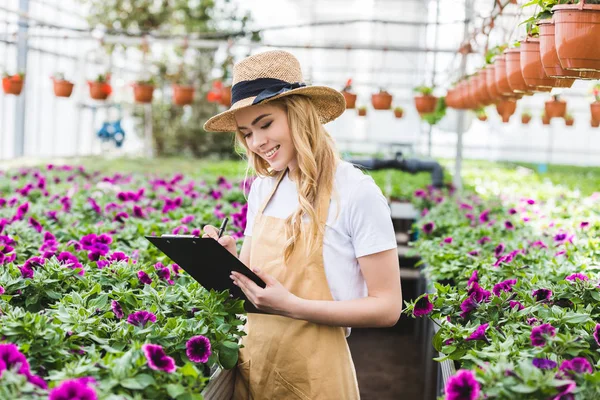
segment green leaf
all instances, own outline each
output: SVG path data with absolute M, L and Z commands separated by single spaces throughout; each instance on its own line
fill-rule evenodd
M 510 387 L 511 390 L 518 393 L 532 393 L 536 391 L 537 391 L 537 387 L 533 386 L 531 386 L 521 383 L 518 384 Z
M 224 341 L 221 345 L 219 351 L 219 361 L 223 368 L 228 369 L 234 368 L 237 364 L 239 351 L 239 347 L 235 342 Z
M 167 392 L 172 398 L 176 398 L 182 394 L 185 393 L 185 388 L 180 384 L 167 384 L 166 386 Z
M 147 387 L 156 383 L 154 379 L 151 375 L 145 374 L 139 374 L 133 378 L 129 378 L 125 379 L 120 382 L 121 386 L 122 386 L 128 389 L 137 390 L 142 390 Z

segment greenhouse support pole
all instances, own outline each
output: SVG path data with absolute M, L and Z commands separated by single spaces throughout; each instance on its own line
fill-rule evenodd
M 436 0 L 436 16 L 434 28 L 434 43 L 433 47 L 437 49 L 438 43 L 438 29 L 440 13 L 440 0 Z M 433 52 L 433 57 L 431 83 L 431 87 L 434 88 L 435 86 L 436 71 L 437 63 L 437 52 Z M 428 131 L 428 157 L 432 157 L 432 135 L 433 125 L 429 124 Z
M 154 158 L 153 133 L 153 129 L 152 104 L 144 104 L 144 125 L 145 147 L 146 147 L 145 152 L 146 157 L 150 158 Z
M 24 155 L 25 135 L 25 115 L 26 101 L 27 85 L 24 90 L 16 99 L 14 137 L 14 157 L 21 157 Z M 27 38 L 28 26 L 27 19 L 21 15 L 19 18 L 19 23 L 17 47 L 17 68 L 16 73 L 22 72 L 26 72 L 27 68 L 28 42 Z M 28 13 L 29 7 L 29 0 L 19 0 L 19 10 L 24 13 Z

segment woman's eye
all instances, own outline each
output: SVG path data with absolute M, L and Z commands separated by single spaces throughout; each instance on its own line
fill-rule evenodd
M 248 139 L 252 134 L 251 132 L 249 133 L 247 133 L 243 135 L 244 140 L 245 139 Z
M 260 128 L 264 129 L 267 129 L 272 123 L 272 121 L 271 121 L 267 123 Z

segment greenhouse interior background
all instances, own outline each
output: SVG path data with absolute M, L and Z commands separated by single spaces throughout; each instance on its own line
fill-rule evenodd
M 348 340 L 362 399 L 599 399 L 600 393 L 600 1 L 594 0 L 186 0 L 1 0 L 0 11 L 0 189 L 0 398 L 39 399 L 221 399 L 240 398 L 236 388 L 243 306 L 202 287 L 143 237 L 160 233 L 201 235 L 203 227 L 230 217 L 229 233 L 241 250 L 246 224 L 249 181 L 245 154 L 234 143 L 234 133 L 205 132 L 204 122 L 230 107 L 233 66 L 246 57 L 272 50 L 286 50 L 298 58 L 306 85 L 324 85 L 344 93 L 347 109 L 336 119 L 325 124 L 342 159 L 353 162 L 371 176 L 387 200 L 396 237 L 402 292 L 402 315 L 392 327 L 353 328 Z M 293 388 L 294 398 L 324 398 Z M 288 395 L 254 393 L 255 398 L 293 398 Z M 193 354 L 197 342 L 205 346 L 202 358 Z

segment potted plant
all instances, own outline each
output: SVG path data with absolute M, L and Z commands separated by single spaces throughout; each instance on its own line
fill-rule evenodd
M 593 87 L 593 88 L 592 92 L 594 96 L 595 100 L 594 102 L 590 104 L 590 109 L 592 118 L 597 121 L 600 121 L 600 82 Z
M 224 106 L 229 107 L 231 104 L 231 86 L 225 86 L 221 80 L 217 80 L 212 83 L 212 88 L 207 94 L 207 100 L 210 102 L 217 103 Z
M 524 111 L 523 113 L 522 111 L 521 118 L 522 124 L 528 125 L 527 124 L 531 121 L 532 117 L 532 114 L 528 111 Z
M 345 99 L 346 103 L 346 109 L 354 109 L 355 107 L 357 96 L 355 93 L 352 93 L 352 78 L 348 79 L 345 86 L 344 87 L 341 92 Z
M 514 114 L 517 105 L 516 101 L 512 100 L 504 99 L 506 100 L 502 100 L 496 104 L 496 109 L 498 113 L 501 117 L 504 123 L 508 123 L 510 118 Z
M 357 108 L 358 116 L 366 116 L 367 112 L 367 107 L 365 106 L 361 106 Z
M 565 101 L 559 99 L 559 95 L 553 95 L 553 99 L 545 102 L 545 112 L 548 117 L 549 118 L 564 117 L 566 113 L 566 107 L 567 105 Z
M 487 121 L 487 117 L 488 118 L 484 108 L 481 108 L 474 110 L 478 119 L 481 121 Z
M 156 84 L 154 78 L 150 78 L 145 80 L 137 80 L 133 85 L 135 102 L 140 103 L 151 103 L 153 98 L 153 94 Z
M 404 109 L 401 107 L 400 106 L 396 106 L 394 109 L 394 114 L 396 118 L 402 118 L 403 116 Z
M 382 88 L 380 88 L 378 93 L 372 94 L 371 98 L 372 102 L 373 108 L 377 110 L 390 110 L 392 103 L 392 95 Z
M 226 107 L 230 107 L 231 105 L 231 92 L 232 86 L 230 85 L 223 85 L 222 89 L 221 90 L 221 97 L 220 104 Z
M 546 73 L 541 62 L 540 47 L 540 41 L 539 37 L 530 36 L 525 40 L 521 42 L 521 67 L 523 76 L 526 83 L 537 88 L 546 88 L 551 90 L 552 87 L 562 87 L 567 88 L 572 86 L 574 82 L 574 79 L 560 79 L 550 78 Z
M 591 127 L 595 127 L 596 128 L 600 126 L 600 120 L 596 120 L 592 118 L 590 122 L 591 122 Z
M 567 126 L 573 126 L 574 124 L 574 118 L 571 114 L 567 113 L 566 113 L 564 117 L 566 127 Z
M 94 81 L 88 81 L 89 88 L 90 92 L 90 98 L 97 100 L 105 100 L 109 97 L 112 92 L 112 88 L 110 84 L 111 73 L 107 73 L 105 74 L 99 74 Z
M 173 91 L 173 103 L 177 105 L 182 106 L 192 104 L 194 97 L 195 90 L 193 86 L 189 85 L 184 85 L 173 83 L 172 87 Z
M 544 112 L 541 117 L 542 123 L 542 124 L 547 125 L 551 124 L 550 123 L 551 118 Z
M 73 91 L 74 85 L 71 81 L 66 80 L 63 73 L 55 73 L 51 78 L 53 82 L 53 89 L 56 97 L 66 97 L 66 98 L 70 97 Z
M 418 86 L 413 90 L 421 95 L 419 96 L 415 96 L 414 100 L 415 102 L 415 106 L 419 114 L 425 114 L 434 112 L 437 102 L 437 97 L 433 96 L 433 88 L 425 86 Z
M 25 73 L 19 73 L 12 75 L 5 73 L 4 72 L 2 80 L 3 91 L 7 94 L 20 95 L 24 85 Z

